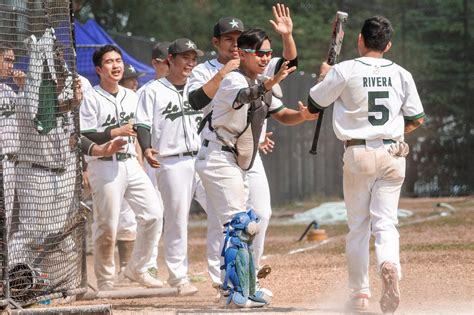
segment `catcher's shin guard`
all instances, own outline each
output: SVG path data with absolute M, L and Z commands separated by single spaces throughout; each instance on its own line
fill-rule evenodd
M 256 292 L 256 279 L 255 268 L 253 262 L 251 245 L 253 240 L 259 229 L 258 224 L 259 220 L 252 209 L 247 212 L 241 212 L 236 214 L 231 221 L 225 224 L 225 239 L 221 255 L 224 257 L 224 265 L 220 268 L 225 271 L 225 277 L 223 285 L 223 290 L 228 290 L 230 293 L 227 299 L 226 307 L 235 308 L 247 308 L 262 307 L 268 303 L 263 298 L 265 294 Z

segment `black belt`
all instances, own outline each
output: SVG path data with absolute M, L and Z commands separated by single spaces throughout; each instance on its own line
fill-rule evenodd
M 234 152 L 232 148 L 228 147 L 229 146 L 222 145 L 221 148 L 222 151 L 230 152 Z M 208 147 L 209 144 L 209 140 L 205 139 L 203 141 L 203 146 Z
M 198 152 L 199 151 L 187 151 L 189 152 L 180 153 L 182 154 L 177 154 L 166 156 L 167 157 L 174 157 L 191 156 L 196 156 Z
M 344 142 L 346 147 L 358 145 L 364 145 L 366 144 L 366 140 L 362 139 L 351 139 Z M 391 144 L 396 142 L 396 141 L 389 139 L 383 139 L 383 143 L 386 144 Z
M 45 170 L 59 175 L 63 174 L 66 170 L 67 169 L 62 167 L 58 168 L 53 168 L 49 167 L 34 163 L 28 162 L 22 162 L 16 161 L 14 166 L 18 166 L 19 163 L 21 163 L 32 168 Z
M 133 155 L 128 153 L 116 153 L 115 156 L 117 161 L 124 161 L 130 158 L 132 158 Z M 100 157 L 99 160 L 108 161 L 113 161 L 113 156 L 110 156 L 106 157 Z

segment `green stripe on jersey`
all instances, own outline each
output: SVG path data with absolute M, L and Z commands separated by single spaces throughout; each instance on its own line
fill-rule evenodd
M 275 109 L 268 112 L 268 114 L 274 114 L 284 109 L 285 107 L 285 105 L 281 105 L 281 106 Z
M 142 127 L 148 130 L 151 130 L 151 126 L 150 126 L 146 124 L 140 123 L 138 123 L 133 126 Z
M 416 115 L 410 116 L 404 116 L 404 120 L 406 120 L 410 121 L 415 120 L 421 118 L 425 116 L 425 113 L 423 112 L 421 113 Z
M 97 129 L 88 129 L 84 130 L 81 130 L 81 133 L 84 134 L 89 133 L 93 133 L 97 132 Z

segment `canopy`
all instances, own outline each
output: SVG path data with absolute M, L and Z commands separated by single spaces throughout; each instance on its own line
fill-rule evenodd
M 82 26 L 77 20 L 74 22 L 77 58 L 77 67 L 78 73 L 85 77 L 94 85 L 98 84 L 99 79 L 95 72 L 95 68 L 92 61 L 92 56 L 95 50 L 99 47 L 108 44 L 115 45 L 121 49 L 123 56 L 124 62 L 132 65 L 137 71 L 146 73 L 147 74 L 139 79 L 140 85 L 154 78 L 155 73 L 153 68 L 142 63 L 131 56 L 114 41 L 100 26 L 95 20 L 90 19 Z

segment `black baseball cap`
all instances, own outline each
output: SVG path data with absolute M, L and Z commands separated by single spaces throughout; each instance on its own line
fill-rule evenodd
M 141 72 L 137 72 L 135 68 L 130 64 L 124 64 L 124 71 L 122 79 L 137 78 L 139 78 L 145 75 L 145 73 Z
M 190 51 L 195 51 L 199 57 L 204 55 L 203 51 L 199 50 L 194 42 L 187 38 L 180 38 L 171 43 L 168 49 L 168 53 L 173 55 Z
M 214 26 L 213 37 L 217 37 L 223 34 L 235 31 L 238 31 L 243 32 L 244 30 L 244 26 L 243 22 L 239 19 L 234 17 L 226 17 L 219 19 L 219 20 Z
M 152 59 L 164 59 L 166 58 L 168 54 L 168 50 L 170 43 L 170 42 L 163 41 L 155 45 L 152 50 Z

